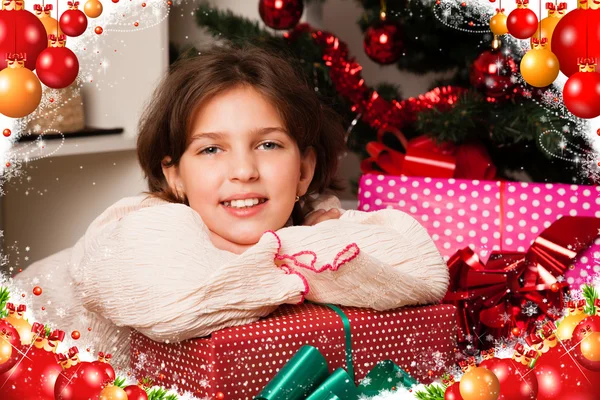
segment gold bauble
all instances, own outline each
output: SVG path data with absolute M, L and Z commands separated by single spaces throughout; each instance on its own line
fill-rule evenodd
M 600 332 L 593 332 L 584 338 L 581 342 L 580 346 L 582 355 L 587 359 L 591 361 L 596 362 L 600 361 Z
M 47 34 L 48 35 L 52 34 L 57 36 L 64 35 L 56 19 L 46 15 L 41 15 L 43 16 L 39 17 L 40 21 L 43 24 Z
M 541 21 L 538 25 L 538 27 L 535 33 L 530 39 L 530 44 L 533 49 L 534 45 L 533 41 L 535 38 L 547 38 L 547 42 L 546 47 L 547 49 L 551 50 L 551 41 L 552 35 L 554 30 L 561 18 L 554 16 L 548 16 Z M 540 26 L 541 28 L 541 36 L 540 33 Z
M 503 12 L 499 12 L 490 19 L 490 28 L 494 35 L 503 35 L 508 33 L 507 22 L 507 17 Z
M 10 358 L 12 354 L 12 344 L 6 339 L 0 335 L 0 365 L 1 365 L 8 361 Z
M 29 69 L 22 67 L 14 68 L 8 67 L 0 71 L 0 113 L 12 118 L 21 118 L 26 116 L 33 112 L 37 108 L 41 101 L 42 91 L 41 83 L 35 74 Z M 21 331 L 15 326 L 19 332 L 21 335 Z M 31 324 L 28 328 L 31 329 Z M 23 336 L 21 338 L 23 342 Z
M 127 395 L 124 390 L 117 386 L 109 385 L 102 390 L 99 395 L 99 400 L 127 400 Z
M 500 394 L 500 384 L 498 379 L 494 373 L 486 368 L 482 367 L 475 367 L 464 374 L 460 380 L 459 388 L 461 396 L 465 400 L 497 400 Z
M 521 75 L 526 82 L 531 85 L 537 87 L 544 87 L 553 83 L 558 76 L 560 71 L 559 66 L 559 62 L 556 56 L 550 51 L 545 48 L 534 48 L 527 52 L 521 61 L 520 66 Z
M 89 0 L 85 3 L 84 7 L 84 11 L 86 15 L 90 18 L 95 18 L 99 17 L 102 13 L 103 9 L 102 3 L 98 0 Z
M 574 330 L 579 323 L 579 322 L 588 317 L 588 315 L 584 313 L 578 313 L 580 314 L 566 316 L 559 324 L 556 331 L 556 335 L 558 339 L 562 341 L 571 339 Z
M 7 316 L 4 320 L 12 325 L 19 334 L 22 345 L 30 345 L 34 336 L 33 332 L 31 332 L 32 325 L 28 321 L 23 318 L 18 318 L 14 316 Z M 0 105 L 5 102 L 1 94 L 0 96 Z M 0 72 L 0 77 L 2 73 L 11 68 L 8 68 Z M 2 80 L 0 78 L 0 88 L 2 84 Z M 0 112 L 4 113 L 3 112 L 0 108 Z M 0 93 L 2 92 L 0 89 Z

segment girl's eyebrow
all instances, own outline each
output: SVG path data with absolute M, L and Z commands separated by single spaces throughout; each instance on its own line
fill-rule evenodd
M 191 142 L 192 142 L 198 139 L 206 138 L 214 140 L 224 139 L 228 134 L 221 132 L 201 132 L 194 134 L 191 138 Z M 280 132 L 287 134 L 287 130 L 282 127 L 267 127 L 263 128 L 259 128 L 252 131 L 251 134 L 260 136 L 279 131 Z

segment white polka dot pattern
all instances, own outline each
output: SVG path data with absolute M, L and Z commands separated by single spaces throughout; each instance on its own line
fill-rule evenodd
M 302 345 L 309 344 L 317 347 L 327 360 L 330 373 L 339 367 L 345 367 L 345 342 L 342 322 L 338 314 L 328 307 L 306 303 L 299 306 L 283 305 L 268 317 L 247 325 L 225 329 L 213 334 L 208 338 L 194 339 L 175 344 L 167 344 L 155 342 L 136 332 L 132 335 L 131 350 L 131 366 L 138 378 L 156 370 L 164 375 L 161 383 L 169 387 L 176 385 L 180 390 L 189 391 L 201 398 L 207 397 L 213 399 L 216 393 L 222 392 L 226 399 L 252 399 L 294 354 Z M 434 305 L 421 307 L 407 307 L 393 311 L 381 312 L 358 308 L 342 307 L 350 321 L 356 384 L 380 361 L 391 359 L 422 383 L 427 383 L 437 378 L 453 363 L 456 340 L 456 308 L 451 305 Z M 428 376 L 428 368 L 434 371 L 432 378 Z M 425 365 L 434 361 L 436 367 Z
M 521 182 L 474 181 L 455 179 L 444 179 L 366 174 L 361 178 L 358 210 L 373 211 L 391 206 L 413 215 L 428 231 L 446 261 L 459 249 L 470 246 L 485 262 L 492 251 L 526 251 L 543 230 L 564 215 L 593 217 L 600 218 L 600 186 L 584 186 L 560 184 L 540 184 Z M 583 283 L 586 277 L 593 276 L 591 269 L 595 267 L 593 254 L 600 252 L 600 245 L 596 243 L 581 253 L 571 269 L 566 273 L 566 277 L 576 283 Z

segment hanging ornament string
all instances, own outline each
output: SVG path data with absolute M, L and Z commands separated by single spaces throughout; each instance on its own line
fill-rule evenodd
M 386 18 L 387 14 L 386 2 L 385 0 L 381 0 L 380 3 L 380 17 L 383 21 Z

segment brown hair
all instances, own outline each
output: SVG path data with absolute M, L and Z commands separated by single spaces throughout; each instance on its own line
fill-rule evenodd
M 172 65 L 168 74 L 155 91 L 140 120 L 137 147 L 138 160 L 148 181 L 149 193 L 170 202 L 187 204 L 187 200 L 179 198 L 170 188 L 162 171 L 162 162 L 165 156 L 172 157 L 169 166 L 178 164 L 189 143 L 189 134 L 195 111 L 200 104 L 226 90 L 239 85 L 249 85 L 261 92 L 277 109 L 288 131 L 297 144 L 302 155 L 310 147 L 314 148 L 317 158 L 314 176 L 304 199 L 305 207 L 303 211 L 297 202 L 291 215 L 295 224 L 302 224 L 305 213 L 312 210 L 311 195 L 330 191 L 339 191 L 344 187 L 336 177 L 339 156 L 345 147 L 344 138 L 345 132 L 339 115 L 320 101 L 313 88 L 309 87 L 302 73 L 294 68 L 290 62 L 270 51 L 248 44 L 234 47 L 219 47 L 215 45 L 200 52 L 199 56 L 180 60 Z

